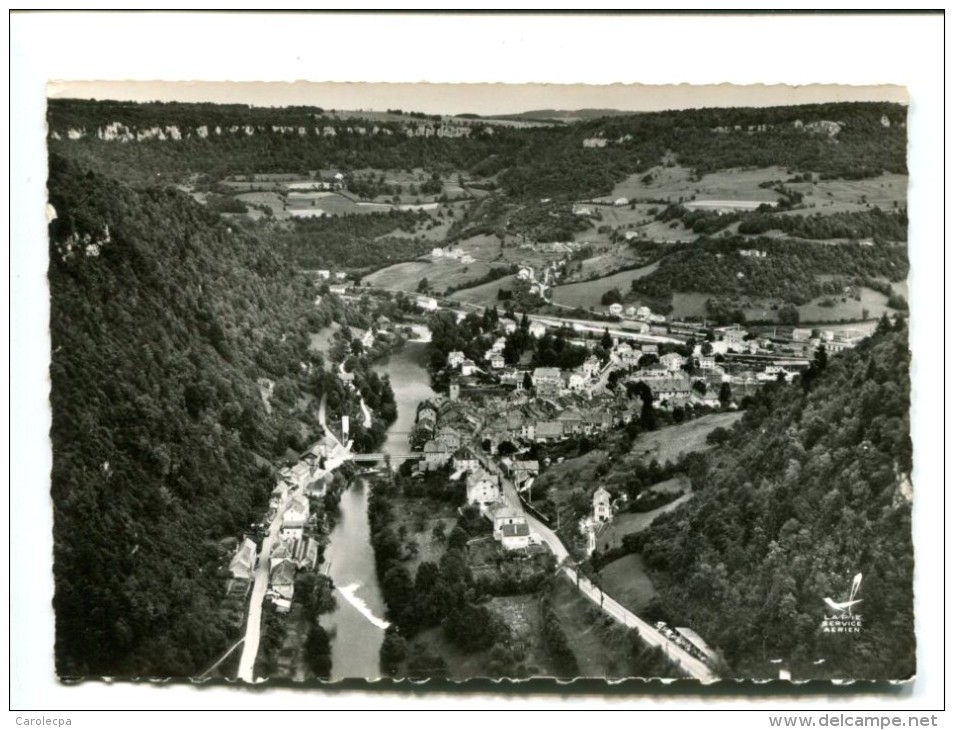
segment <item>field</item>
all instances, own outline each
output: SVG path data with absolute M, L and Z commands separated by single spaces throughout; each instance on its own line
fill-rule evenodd
M 498 303 L 498 292 L 501 288 L 508 289 L 512 287 L 514 279 L 511 275 L 497 280 L 455 292 L 448 297 L 452 300 L 471 304 L 492 306 Z
M 689 168 L 676 167 L 656 167 L 649 171 L 653 180 L 647 184 L 641 181 L 645 174 L 636 174 L 617 184 L 610 195 L 595 200 L 608 204 L 621 197 L 641 201 L 633 212 L 626 206 L 616 208 L 600 207 L 604 223 L 617 227 L 634 228 L 650 238 L 660 240 L 693 240 L 698 237 L 680 224 L 672 228 L 667 224 L 656 222 L 645 224 L 649 200 L 664 203 L 720 201 L 745 201 L 751 204 L 774 203 L 781 197 L 777 191 L 759 187 L 760 183 L 780 181 L 788 188 L 803 194 L 803 208 L 791 212 L 795 216 L 869 210 L 877 206 L 887 211 L 907 204 L 908 176 L 890 173 L 866 180 L 834 180 L 800 183 L 787 183 L 794 175 L 784 168 L 731 169 L 705 175 L 699 180 L 693 180 Z
M 895 311 L 887 306 L 887 297 L 879 292 L 861 286 L 860 291 L 860 301 L 852 298 L 826 297 L 821 297 L 799 307 L 800 321 L 810 323 L 815 322 L 838 321 L 845 319 L 861 320 L 866 312 L 864 319 L 879 319 L 885 311 L 892 315 Z M 835 306 L 823 306 L 819 303 L 826 300 L 834 300 Z
M 311 351 L 325 356 L 324 364 L 326 370 L 330 370 L 331 362 L 327 355 L 330 351 L 334 336 L 341 328 L 340 324 L 336 322 L 332 322 L 330 326 L 324 328 L 318 332 L 310 334 L 309 348 Z
M 364 280 L 364 285 L 415 292 L 421 279 L 426 278 L 435 292 L 442 293 L 449 287 L 457 288 L 479 279 L 487 274 L 494 267 L 506 267 L 518 261 L 538 261 L 542 255 L 510 247 L 502 249 L 496 236 L 480 235 L 463 240 L 443 250 L 460 249 L 474 260 L 467 262 L 446 256 L 422 259 L 390 266 L 368 275 Z M 458 300 L 479 303 L 496 303 L 496 292 L 502 284 L 510 282 L 510 277 L 460 292 Z M 489 291 L 490 301 L 484 297 L 484 287 Z M 519 253 L 531 254 L 521 258 Z
M 651 511 L 643 513 L 621 513 L 615 516 L 613 520 L 597 537 L 597 547 L 601 550 L 611 547 L 619 546 L 624 535 L 640 532 L 647 529 L 658 515 L 671 511 L 687 501 L 692 497 L 692 493 L 687 493 L 670 503 Z
M 446 503 L 417 498 L 413 499 L 400 497 L 393 500 L 395 515 L 393 527 L 402 540 L 407 558 L 403 563 L 413 576 L 420 563 L 426 561 L 438 563 L 444 552 L 444 541 L 435 537 L 432 532 L 439 525 L 443 526 L 445 535 L 449 534 L 456 523 L 456 510 Z
M 779 196 L 778 192 L 758 187 L 760 183 L 779 180 L 785 181 L 793 176 L 784 169 L 777 167 L 754 169 L 731 169 L 705 175 L 699 181 L 693 181 L 690 168 L 676 166 L 672 167 L 654 167 L 649 172 L 653 180 L 648 184 L 641 182 L 645 174 L 634 174 L 616 185 L 611 195 L 598 200 L 609 202 L 621 197 L 645 201 L 664 200 L 670 202 L 680 202 L 680 198 L 687 201 L 694 196 L 700 200 L 750 200 L 775 203 Z
M 809 208 L 793 212 L 800 215 L 823 214 L 851 211 L 864 211 L 876 206 L 888 211 L 897 206 L 905 206 L 907 199 L 908 175 L 885 174 L 878 177 L 864 180 L 834 180 L 792 184 L 788 186 L 804 194 L 804 202 Z
M 683 454 L 707 449 L 706 436 L 717 427 L 728 428 L 743 415 L 740 411 L 711 414 L 676 425 L 670 426 L 651 432 L 640 434 L 634 444 L 632 453 L 642 456 L 648 460 L 655 458 L 663 465 L 668 459 L 674 462 Z
M 555 287 L 552 292 L 554 303 L 560 304 L 571 307 L 595 308 L 602 311 L 607 308 L 601 304 L 601 296 L 614 287 L 618 287 L 623 294 L 629 292 L 632 281 L 650 274 L 658 268 L 658 262 L 647 266 L 632 270 L 620 272 L 594 280 Z
M 646 571 L 642 557 L 638 554 L 631 553 L 605 566 L 600 572 L 600 580 L 605 591 L 624 606 L 637 614 L 645 608 L 656 594 L 653 584 Z
M 553 671 L 550 667 L 542 636 L 542 626 L 539 594 L 494 597 L 486 606 L 503 619 L 511 632 L 510 646 L 523 657 L 517 664 L 517 673 L 526 676 L 553 676 Z M 446 638 L 442 628 L 436 627 L 419 633 L 411 643 L 425 648 L 427 652 L 442 657 L 447 665 L 450 678 L 462 680 L 490 676 L 491 650 L 484 650 L 468 654 L 463 652 Z
M 568 579 L 561 577 L 555 585 L 552 596 L 553 606 L 579 666 L 581 677 L 605 677 L 609 679 L 625 678 L 631 676 L 631 650 L 628 630 L 601 612 L 596 605 L 577 591 L 575 587 Z
M 819 297 L 806 304 L 798 307 L 801 323 L 814 323 L 837 322 L 843 320 L 861 320 L 865 309 L 869 320 L 878 319 L 886 311 L 890 314 L 894 312 L 887 304 L 887 297 L 881 293 L 865 287 L 859 287 L 861 300 L 834 296 Z M 690 317 L 704 317 L 706 313 L 706 302 L 714 295 L 698 292 L 675 292 L 672 297 L 672 307 L 671 316 L 676 319 Z M 772 309 L 770 302 L 762 302 L 762 306 L 751 306 L 741 308 L 748 321 L 773 321 L 777 319 L 777 310 Z M 898 284 L 894 289 L 904 295 L 906 285 Z M 827 299 L 834 300 L 834 306 L 822 306 L 821 302 Z
M 443 258 L 435 260 L 418 260 L 394 265 L 373 273 L 364 278 L 363 283 L 368 286 L 413 292 L 417 290 L 420 281 L 426 278 L 435 292 L 441 293 L 449 286 L 459 286 L 487 274 L 490 268 L 486 263 L 480 262 L 464 264 L 456 260 Z

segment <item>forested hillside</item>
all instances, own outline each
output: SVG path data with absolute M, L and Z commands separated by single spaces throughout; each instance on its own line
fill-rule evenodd
M 200 672 L 234 639 L 217 612 L 225 581 L 216 574 L 218 539 L 238 533 L 261 513 L 274 479 L 268 461 L 298 444 L 309 421 L 283 406 L 305 395 L 319 396 L 324 376 L 320 356 L 307 354 L 308 334 L 329 323 L 337 300 L 330 296 L 316 308 L 314 286 L 250 236 L 233 229 L 180 192 L 153 189 L 136 191 L 52 156 L 48 196 L 57 216 L 50 225 L 51 373 L 56 634 L 56 666 L 60 676 L 101 675 L 191 676 Z M 261 376 L 276 382 L 276 403 L 268 414 L 255 381 Z
M 909 266 L 906 246 L 883 243 L 870 246 L 836 245 L 790 240 L 780 241 L 767 238 L 749 239 L 737 237 L 704 238 L 684 246 L 662 259 L 658 268 L 649 275 L 631 282 L 632 291 L 658 302 L 667 303 L 674 292 L 703 292 L 725 296 L 757 296 L 774 297 L 796 304 L 803 304 L 815 297 L 830 294 L 841 294 L 844 286 L 868 284 L 875 280 L 902 281 L 907 278 Z M 765 252 L 765 258 L 744 256 L 739 252 L 753 249 Z
M 721 650 L 737 677 L 774 677 L 778 668 L 768 660 L 783 659 L 798 678 L 902 679 L 915 673 L 910 473 L 912 449 L 909 433 L 909 357 L 906 328 L 882 323 L 877 334 L 854 349 L 829 359 L 821 356 L 799 385 L 766 387 L 755 399 L 727 442 L 709 455 L 692 479 L 697 495 L 685 508 L 657 518 L 651 530 L 629 544 L 640 548 L 661 596 L 657 607 L 678 625 L 691 626 Z M 854 575 L 864 574 L 854 613 L 863 617 L 859 633 L 824 633 L 823 616 L 832 613 L 823 600 L 845 601 Z

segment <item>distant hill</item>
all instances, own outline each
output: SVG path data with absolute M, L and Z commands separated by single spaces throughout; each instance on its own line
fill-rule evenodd
M 700 109 L 636 114 L 602 109 L 528 112 L 497 124 L 465 117 L 422 118 L 394 115 L 380 121 L 331 118 L 320 108 L 292 107 L 279 109 L 199 104 L 139 104 L 53 99 L 47 112 L 51 150 L 80 161 L 82 166 L 137 182 L 177 181 L 203 174 L 215 179 L 230 174 L 289 172 L 303 174 L 315 168 L 399 170 L 419 167 L 431 172 L 463 171 L 480 178 L 492 178 L 510 198 L 577 200 L 610 193 L 616 183 L 662 164 L 681 164 L 699 175 L 730 168 L 779 166 L 828 178 L 861 179 L 885 172 L 906 173 L 907 108 L 888 103 L 837 103 L 782 107 Z M 546 120 L 531 121 L 533 114 L 565 115 Z
M 606 109 L 588 108 L 576 110 L 558 110 L 554 109 L 534 110 L 512 114 L 488 115 L 490 118 L 499 119 L 554 121 L 572 122 L 598 119 L 604 117 L 633 115 L 639 112 L 625 111 L 614 109 Z

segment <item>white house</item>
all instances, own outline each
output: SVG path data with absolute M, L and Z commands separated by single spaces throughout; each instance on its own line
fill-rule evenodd
M 699 368 L 703 370 L 711 370 L 715 368 L 715 359 L 711 356 L 707 356 L 703 355 L 698 358 Z
M 428 311 L 435 311 L 437 308 L 437 301 L 433 297 L 423 296 L 418 296 L 416 299 L 416 306 L 421 309 Z
M 291 498 L 283 513 L 283 522 L 292 521 L 297 521 L 304 522 L 308 520 L 310 513 L 309 503 L 307 498 L 303 495 L 299 494 Z
M 585 360 L 582 366 L 584 374 L 589 378 L 593 378 L 597 376 L 600 370 L 600 360 L 595 356 L 591 356 Z
M 582 370 L 569 372 L 568 374 L 566 384 L 567 389 L 571 391 L 580 391 L 584 389 L 588 378 Z
M 283 598 L 289 600 L 293 599 L 294 589 L 294 583 L 296 572 L 296 567 L 292 561 L 284 561 L 275 567 L 270 573 L 270 584 L 273 591 Z
M 330 279 L 331 274 L 329 270 L 318 270 L 316 273 L 319 278 L 326 280 Z
M 460 448 L 462 439 L 458 431 L 449 425 L 444 425 L 436 433 L 435 438 L 445 452 L 452 454 Z
M 625 317 L 632 318 L 636 316 L 637 308 L 633 306 L 627 306 L 624 311 Z
M 651 317 L 652 313 L 650 308 L 646 306 L 640 306 L 636 312 L 636 318 L 647 320 Z
M 348 289 L 348 284 L 336 284 L 329 287 L 329 291 L 334 294 L 342 295 L 347 293 Z
M 453 468 L 458 471 L 476 471 L 479 467 L 480 463 L 473 451 L 469 447 L 463 446 L 453 454 Z
M 504 368 L 506 363 L 503 355 L 495 352 L 490 356 L 490 362 L 491 368 L 496 369 L 500 369 Z
M 501 318 L 499 321 L 499 325 L 503 330 L 507 334 L 511 334 L 516 331 L 517 327 L 517 322 L 512 319 L 508 318 Z
M 621 197 L 616 199 L 615 198 L 613 205 L 619 207 L 627 205 L 630 201 L 625 197 Z
M 494 352 L 503 352 L 506 346 L 506 339 L 502 337 L 496 339 L 491 348 Z
M 467 492 L 467 504 L 491 504 L 497 501 L 500 495 L 499 476 L 495 474 L 490 474 L 482 470 L 468 475 L 466 488 Z
M 442 445 L 435 440 L 430 440 L 425 443 L 423 451 L 423 462 L 424 470 L 427 471 L 438 469 L 446 465 L 449 459 L 449 454 Z
M 364 348 L 370 348 L 374 343 L 375 338 L 374 334 L 370 328 L 369 328 L 362 337 L 361 341 Z
M 256 564 L 257 554 L 257 546 L 251 539 L 245 538 L 238 550 L 230 562 L 229 569 L 233 577 L 252 580 Z
M 659 360 L 668 370 L 673 372 L 678 371 L 682 368 L 685 363 L 685 358 L 677 353 L 669 353 L 662 356 Z
M 595 492 L 593 496 L 593 504 L 594 520 L 600 522 L 607 522 L 612 520 L 612 512 L 610 502 L 610 493 L 601 485 Z
M 532 280 L 533 278 L 534 272 L 532 267 L 525 267 L 520 268 L 518 272 L 517 277 L 521 280 Z
M 464 361 L 466 359 L 464 353 L 461 351 L 450 351 L 447 356 L 447 363 L 448 367 L 457 367 L 461 365 Z
M 474 361 L 466 358 L 461 362 L 461 374 L 464 376 L 471 376 L 479 369 Z
M 528 328 L 528 333 L 533 337 L 538 339 L 543 337 L 546 333 L 546 327 L 542 324 L 538 322 L 532 322 Z
M 622 316 L 624 309 L 622 304 L 618 303 L 614 303 L 609 305 L 609 309 L 608 310 L 611 315 L 618 316 Z
M 441 248 L 433 248 L 431 254 L 432 258 L 439 258 L 443 257 L 444 253 L 443 249 Z

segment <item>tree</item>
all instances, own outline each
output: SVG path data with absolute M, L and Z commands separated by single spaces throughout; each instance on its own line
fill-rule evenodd
M 623 300 L 623 296 L 619 289 L 614 287 L 614 288 L 604 293 L 601 298 L 601 303 L 606 306 L 616 303 L 621 303 Z
M 534 386 L 533 380 L 531 376 L 529 371 L 524 373 L 522 383 L 523 389 L 527 391 L 532 391 Z
M 421 293 L 425 293 L 430 290 L 430 286 L 427 278 L 425 277 L 420 280 L 417 287 L 417 291 Z
M 657 423 L 655 411 L 651 401 L 644 401 L 641 411 L 639 422 L 640 427 L 648 431 L 655 430 Z
M 777 314 L 778 320 L 780 324 L 793 326 L 798 324 L 800 320 L 800 315 L 798 310 L 794 305 L 786 304 L 779 308 Z
M 732 393 L 730 384 L 727 382 L 723 382 L 720 387 L 719 398 L 720 402 L 723 407 L 727 407 L 732 401 Z
M 498 456 L 510 456 L 517 452 L 517 447 L 511 442 L 508 440 L 500 443 L 498 447 Z
M 875 332 L 880 335 L 886 334 L 892 330 L 891 322 L 886 310 L 882 315 L 877 324 Z
M 305 658 L 312 671 L 320 678 L 329 678 L 331 669 L 330 640 L 326 631 L 321 625 L 316 622 L 310 628 L 305 646 Z
M 601 337 L 600 344 L 604 349 L 608 351 L 612 349 L 613 345 L 613 339 L 609 332 L 608 333 L 608 328 L 604 328 L 604 331 Z
M 400 634 L 395 625 L 391 625 L 385 631 L 385 636 L 380 651 L 380 658 L 382 666 L 386 672 L 393 674 L 396 670 L 399 664 L 407 657 L 408 649 L 407 641 Z

